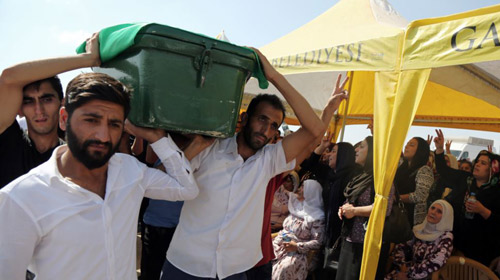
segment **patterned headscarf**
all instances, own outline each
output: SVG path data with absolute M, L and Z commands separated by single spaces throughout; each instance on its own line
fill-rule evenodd
M 438 223 L 434 224 L 429 223 L 426 219 L 420 224 L 413 227 L 413 231 L 416 237 L 421 240 L 426 241 L 434 241 L 445 232 L 453 230 L 453 222 L 454 218 L 453 211 L 453 207 L 447 201 L 443 200 L 436 200 L 430 205 L 429 210 L 433 205 L 438 204 L 443 208 L 442 218 Z

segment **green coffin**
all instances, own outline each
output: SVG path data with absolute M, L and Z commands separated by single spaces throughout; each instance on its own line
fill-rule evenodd
M 245 84 L 257 63 L 254 53 L 250 50 L 222 41 L 163 25 L 151 24 L 138 31 L 133 45 L 116 57 L 92 70 L 107 74 L 121 81 L 133 90 L 129 120 L 136 125 L 158 128 L 186 133 L 194 133 L 220 137 L 229 137 L 234 134 Z

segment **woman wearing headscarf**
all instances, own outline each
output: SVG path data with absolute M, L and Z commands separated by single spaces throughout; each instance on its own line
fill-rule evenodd
M 414 137 L 408 141 L 403 153 L 403 162 L 398 168 L 395 175 L 394 184 L 402 202 L 404 203 L 410 225 L 420 224 L 425 219 L 427 206 L 427 200 L 431 186 L 434 182 L 433 171 L 427 164 L 429 157 L 430 150 L 427 141 L 419 137 Z
M 373 137 L 367 136 L 355 150 L 355 161 L 361 168 L 360 173 L 351 179 L 345 188 L 344 193 L 346 201 L 338 210 L 338 217 L 343 220 L 342 231 L 342 246 L 341 248 L 336 279 L 359 279 L 360 270 L 363 251 L 363 243 L 366 230 L 365 225 L 371 212 L 373 207 L 374 195 L 373 168 Z
M 395 269 L 388 274 L 384 279 L 430 279 L 433 272 L 438 270 L 445 264 L 453 249 L 453 234 L 451 233 L 453 226 L 453 208 L 446 200 L 437 200 L 431 204 L 428 210 L 426 218 L 421 224 L 414 226 L 413 230 L 415 237 L 411 240 L 405 243 L 396 245 L 393 251 L 393 264 Z
M 359 170 L 356 169 L 354 147 L 349 143 L 341 142 L 334 146 L 330 154 L 329 161 L 329 165 L 332 170 L 328 178 L 327 183 L 329 187 L 328 199 L 325 203 L 326 225 L 325 247 L 331 248 L 334 244 L 340 235 L 342 223 L 337 213 L 339 208 L 345 200 L 344 193 L 345 188 L 348 183 Z
M 275 193 L 273 200 L 271 212 L 271 227 L 274 233 L 275 232 L 281 229 L 284 219 L 289 215 L 288 206 L 289 194 L 290 192 L 295 193 L 299 186 L 300 180 L 298 175 L 294 170 L 291 173 L 287 175 L 283 184 L 278 189 Z
M 488 266 L 500 250 L 500 186 L 499 182 L 500 172 L 500 156 L 486 151 L 479 153 L 475 160 L 472 174 L 464 171 L 454 169 L 447 166 L 444 159 L 444 136 L 441 130 L 436 130 L 438 136 L 434 138 L 436 149 L 436 164 L 437 170 L 441 177 L 452 190 L 445 199 L 453 206 L 455 215 L 454 222 L 455 247 L 468 257 L 478 261 Z
M 323 204 L 321 192 L 322 190 L 321 186 L 317 181 L 308 179 L 304 181 L 303 185 L 299 190 L 297 195 L 291 195 L 289 201 L 289 207 L 290 214 L 283 223 L 283 228 L 274 239 L 273 243 L 276 259 L 273 265 L 272 280 L 301 280 L 306 279 L 309 271 L 313 269 L 317 260 L 315 259 L 308 265 L 307 253 L 312 250 L 316 250 L 320 248 L 322 244 L 324 233 L 324 219 Z

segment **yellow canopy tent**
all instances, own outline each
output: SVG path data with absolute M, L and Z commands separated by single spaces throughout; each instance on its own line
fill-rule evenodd
M 499 131 L 498 122 L 498 106 L 500 99 L 499 75 L 500 42 L 496 26 L 500 20 L 500 5 L 489 7 L 446 17 L 416 21 L 411 23 L 406 29 L 399 68 L 396 72 L 386 74 L 382 72 L 378 75 L 380 79 L 375 92 L 375 142 L 374 167 L 376 196 L 366 235 L 361 273 L 361 279 L 373 279 L 376 269 L 372 264 L 378 260 L 380 241 L 386 210 L 386 200 L 395 171 L 398 151 L 390 148 L 402 146 L 404 140 L 400 137 L 407 134 L 406 122 L 412 118 L 405 110 L 414 110 L 417 104 L 419 110 L 425 105 L 435 107 L 434 113 L 441 127 L 448 117 L 453 126 L 495 131 Z M 463 103 L 465 110 L 456 113 L 458 121 L 453 124 L 453 117 L 436 115 L 439 106 L 444 107 Z M 386 90 L 392 90 L 392 85 L 396 86 L 394 102 L 390 93 L 382 94 Z M 427 104 L 422 96 L 426 93 L 435 96 Z M 475 114 L 461 124 L 460 115 L 469 116 Z M 434 73 L 434 80 L 427 82 L 430 74 L 430 67 Z M 440 98 L 453 97 L 445 103 L 440 103 Z
M 403 37 L 407 23 L 385 0 L 342 0 L 330 9 L 310 22 L 279 39 L 261 48 L 277 69 L 287 75 L 287 79 L 302 93 L 319 114 L 331 92 L 338 71 L 355 71 L 351 92 L 351 98 L 347 116 L 346 124 L 361 124 L 370 122 L 373 115 L 374 71 L 394 71 L 399 63 L 397 54 L 401 52 Z M 456 66 L 434 65 L 442 68 L 433 68 L 412 125 L 434 126 L 492 131 L 500 132 L 500 102 L 497 98 L 500 86 L 498 79 L 500 72 L 497 61 Z M 261 91 L 254 81 L 250 81 L 245 90 L 247 95 L 243 104 L 244 108 L 251 96 Z M 291 112 L 287 117 L 287 123 L 298 124 Z M 478 33 L 474 42 L 477 46 L 485 35 Z M 468 28 L 459 33 L 457 39 L 473 31 Z M 338 116 L 335 123 L 339 129 L 342 120 Z M 278 91 L 272 87 L 267 91 L 279 95 Z M 346 113 L 341 109 L 339 115 Z M 468 44 L 459 48 L 468 48 Z M 442 104 L 454 104 L 446 107 Z
M 340 2 L 330 9 L 310 22 L 287 35 L 261 48 L 263 52 L 280 72 L 287 74 L 287 79 L 304 95 L 311 105 L 319 114 L 331 93 L 338 71 L 345 75 L 345 71 L 356 70 L 356 77 L 352 80 L 351 99 L 350 104 L 356 104 L 349 109 L 349 124 L 362 123 L 367 123 L 373 114 L 374 72 L 365 71 L 393 71 L 397 63 L 398 46 L 407 23 L 386 1 L 354 0 Z M 255 81 L 251 80 L 244 89 L 246 94 L 242 108 L 246 106 L 253 95 L 261 91 Z M 291 110 L 287 111 L 287 124 L 298 124 Z M 274 86 L 265 91 L 280 95 Z M 370 97 L 368 101 L 365 93 Z
M 404 30 L 398 27 L 397 15 L 387 2 L 379 0 L 343 0 L 322 15 L 295 31 L 261 49 L 281 72 L 291 74 L 286 77 L 306 96 L 315 109 L 320 111 L 332 88 L 334 78 L 332 73 L 320 73 L 326 71 L 356 70 L 352 84 L 350 105 L 347 111 L 348 115 L 347 124 L 366 122 L 368 117 L 375 115 L 374 168 L 376 195 L 367 233 L 361 275 L 361 279 L 372 279 L 375 274 L 381 235 L 387 204 L 387 198 L 399 157 L 399 153 L 411 123 L 415 124 L 500 131 L 499 107 L 500 101 L 499 72 L 496 61 L 489 62 L 499 57 L 500 46 L 496 27 L 500 12 L 500 5 L 447 17 L 413 22 Z M 245 92 L 255 92 L 250 85 Z M 309 82 L 313 91 L 307 91 Z M 358 24 L 361 28 L 349 24 Z M 388 27 L 389 21 L 394 25 Z

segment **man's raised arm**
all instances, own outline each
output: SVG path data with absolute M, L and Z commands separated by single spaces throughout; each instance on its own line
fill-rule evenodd
M 341 75 L 338 75 L 335 87 L 322 112 L 320 119 L 327 128 L 335 112 L 338 108 L 342 100 L 348 98 L 348 93 L 344 88 L 346 84 L 350 77 L 346 77 L 342 83 L 340 82 L 342 77 Z M 303 150 L 296 159 L 297 165 L 301 164 L 304 160 L 310 156 L 312 151 L 315 149 L 322 140 L 323 136 L 321 136 L 310 143 L 308 148 Z M 330 144 L 333 136 L 328 134 L 326 139 L 327 145 Z M 321 155 L 324 150 L 317 154 Z M 298 129 L 301 130 L 302 128 Z
M 267 79 L 279 90 L 293 110 L 302 127 L 303 128 L 288 136 L 284 137 L 282 144 L 284 149 L 287 162 L 288 162 L 296 158 L 304 149 L 308 148 L 309 144 L 325 133 L 327 127 L 317 115 L 304 97 L 289 83 L 284 76 L 274 69 L 265 56 L 258 50 L 254 49 L 258 54 L 264 70 Z
M 0 76 L 0 133 L 3 133 L 13 122 L 22 104 L 23 98 L 23 87 L 32 82 L 55 76 L 60 73 L 80 68 L 96 66 L 100 65 L 98 33 L 94 33 L 92 37 L 87 40 L 86 53 L 71 56 L 54 58 L 31 61 L 18 64 L 7 68 L 3 70 Z

